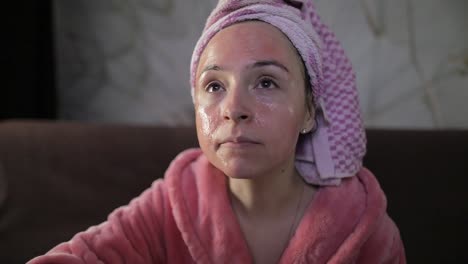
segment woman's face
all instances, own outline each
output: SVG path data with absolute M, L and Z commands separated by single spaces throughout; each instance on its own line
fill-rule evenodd
M 201 148 L 211 163 L 230 177 L 243 178 L 252 178 L 294 168 L 295 149 L 299 134 L 304 129 L 311 130 L 314 120 L 307 108 L 305 97 L 304 69 L 298 54 L 285 35 L 274 27 L 264 22 L 251 21 L 233 25 L 222 30 L 211 39 L 201 56 L 197 71 L 196 87 L 194 92 L 197 134 Z

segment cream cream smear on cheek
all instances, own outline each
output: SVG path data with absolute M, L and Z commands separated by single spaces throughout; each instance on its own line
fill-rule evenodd
M 212 125 L 213 122 L 209 115 L 207 113 L 205 108 L 203 107 L 199 107 L 197 110 L 198 115 L 200 120 L 201 120 L 202 129 L 202 133 L 211 140 L 213 140 L 213 130 L 212 132 L 213 123 Z

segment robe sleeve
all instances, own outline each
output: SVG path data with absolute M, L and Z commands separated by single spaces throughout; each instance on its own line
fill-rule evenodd
M 361 250 L 358 258 L 355 263 L 384 264 L 406 264 L 406 260 L 404 248 L 398 228 L 388 215 L 386 213 L 382 218 L 382 220 L 374 233 L 369 238 L 363 246 Z
M 141 195 L 131 201 L 129 205 L 121 207 L 112 212 L 106 221 L 100 225 L 91 227 L 87 230 L 76 234 L 70 241 L 60 244 L 48 252 L 44 256 L 40 256 L 31 260 L 26 264 L 92 264 L 111 263 L 115 264 L 124 263 L 132 263 L 136 264 L 145 263 L 165 263 L 165 258 L 163 225 L 165 209 L 165 192 L 163 180 L 158 180 L 153 183 L 152 187 L 147 190 Z

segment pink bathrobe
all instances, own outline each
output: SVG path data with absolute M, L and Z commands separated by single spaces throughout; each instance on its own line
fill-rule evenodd
M 128 205 L 117 209 L 109 217 L 107 221 L 76 235 L 68 242 L 60 244 L 45 255 L 31 260 L 28 264 L 62 263 L 73 264 L 107 263 L 111 264 L 126 263 L 136 264 L 147 263 L 252 263 L 252 257 L 230 204 L 227 192 L 226 178 L 221 171 L 213 167 L 199 149 L 184 151 L 174 160 L 166 173 L 164 180 L 158 180 L 146 191 Z M 280 262 L 285 264 L 296 263 L 405 263 L 404 251 L 398 229 L 386 213 L 386 199 L 375 178 L 367 169 L 362 169 L 355 177 L 345 178 L 339 186 L 320 187 L 308 207 L 295 233 L 281 257 Z

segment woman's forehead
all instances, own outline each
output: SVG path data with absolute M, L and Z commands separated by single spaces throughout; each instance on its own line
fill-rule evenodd
M 207 65 L 229 66 L 231 64 L 246 63 L 250 64 L 255 61 L 278 61 L 292 68 L 300 67 L 300 60 L 295 49 L 289 40 L 280 30 L 273 26 L 264 22 L 258 21 L 246 21 L 248 22 L 237 23 L 226 28 L 217 33 L 209 42 L 202 54 L 200 60 L 198 72 Z

